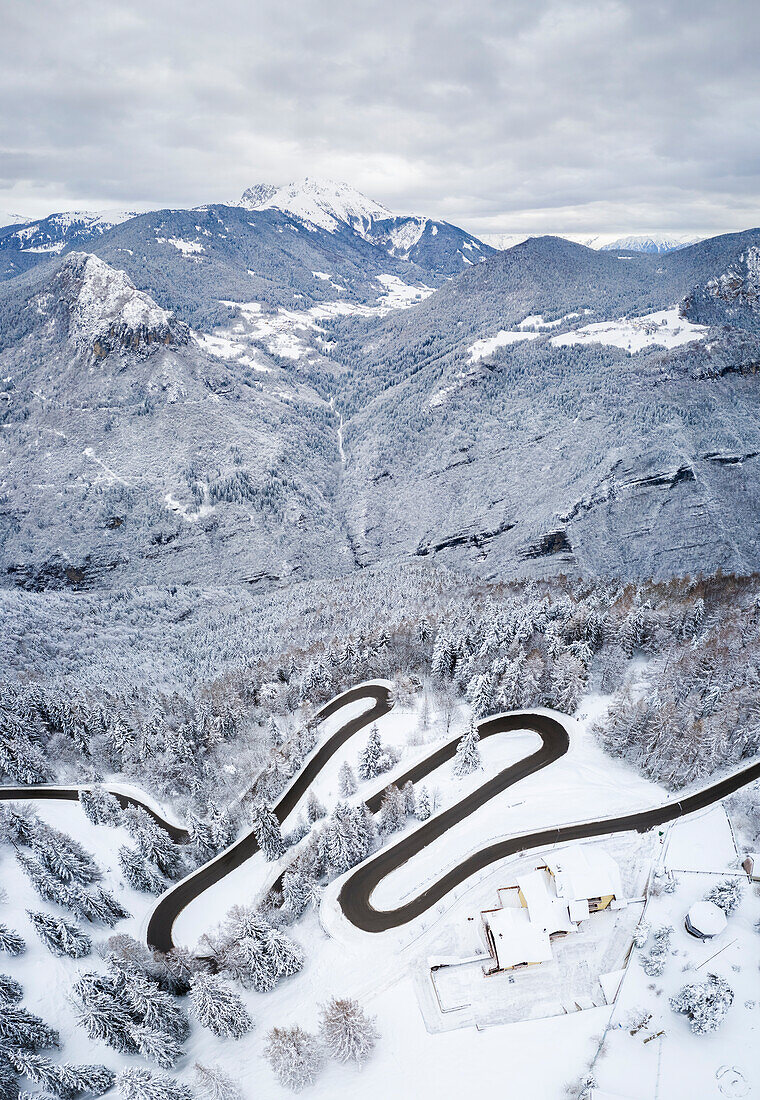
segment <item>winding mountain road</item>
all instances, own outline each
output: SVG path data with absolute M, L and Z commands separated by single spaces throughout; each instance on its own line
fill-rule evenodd
M 481 739 L 501 733 L 531 731 L 538 734 L 542 743 L 536 751 L 507 767 L 452 806 L 429 819 L 404 838 L 358 866 L 345 881 L 337 898 L 345 917 L 358 928 L 375 934 L 406 923 L 428 910 L 459 884 L 491 863 L 520 852 L 574 840 L 628 831 L 642 832 L 708 806 L 760 777 L 760 760 L 695 793 L 651 809 L 625 815 L 547 828 L 497 841 L 466 858 L 409 901 L 391 910 L 375 909 L 371 894 L 382 880 L 492 798 L 520 780 L 539 771 L 561 758 L 569 748 L 568 732 L 560 717 L 528 711 L 505 714 L 483 720 L 478 727 Z M 389 687 L 380 683 L 361 684 L 332 700 L 317 712 L 316 721 L 323 721 L 352 703 L 368 699 L 373 705 L 347 721 L 316 750 L 273 809 L 282 824 L 335 753 L 352 736 L 393 709 Z M 260 849 L 252 830 L 212 860 L 172 887 L 160 898 L 150 918 L 146 935 L 148 946 L 163 952 L 173 948 L 173 924 L 187 905 L 251 857 Z M 400 786 L 411 780 L 414 784 L 454 757 L 459 737 L 454 737 L 392 781 Z M 78 799 L 81 787 L 0 787 L 0 799 Z M 140 805 L 180 843 L 188 838 L 188 831 L 164 819 L 152 806 L 116 788 L 109 788 L 122 805 Z M 378 791 L 364 802 L 373 814 L 379 810 L 384 791 Z
M 328 761 L 349 737 L 390 711 L 392 704 L 389 687 L 381 684 L 364 684 L 356 687 L 330 701 L 316 713 L 316 721 L 323 721 L 351 703 L 367 699 L 374 701 L 372 706 L 346 722 L 315 752 L 273 808 L 279 822 L 283 823 L 307 791 Z M 229 873 L 240 866 L 260 849 L 252 829 L 231 846 L 161 896 L 150 918 L 146 934 L 148 946 L 164 952 L 174 947 L 172 933 L 174 922 L 185 907 Z
M 51 800 L 78 801 L 80 792 L 93 790 L 93 784 L 67 786 L 45 785 L 29 786 L 0 786 L 0 801 L 19 800 Z M 184 828 L 164 818 L 161 813 L 139 796 L 130 794 L 113 786 L 98 784 L 99 789 L 105 789 L 115 797 L 123 809 L 132 806 L 140 808 L 150 815 L 170 836 L 177 843 L 185 843 L 189 838 L 189 832 Z

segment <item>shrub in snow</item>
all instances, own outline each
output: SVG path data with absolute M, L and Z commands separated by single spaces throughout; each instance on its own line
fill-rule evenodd
M 323 1063 L 323 1053 L 317 1037 L 298 1026 L 287 1028 L 273 1028 L 268 1035 L 264 1054 L 281 1085 L 296 1092 L 315 1082 Z
M 16 956 L 20 955 L 25 951 L 26 947 L 24 939 L 17 933 L 0 922 L 0 952 L 4 952 L 11 956 Z
M 357 783 L 356 778 L 350 764 L 346 761 L 341 766 L 338 777 L 340 796 L 347 799 L 357 791 Z
M 207 1066 L 197 1062 L 193 1066 L 195 1081 L 195 1094 L 202 1100 L 244 1100 L 243 1094 L 239 1084 L 220 1067 L 216 1065 Z
M 192 979 L 190 993 L 190 1003 L 192 1013 L 201 1025 L 207 1028 L 219 1037 L 238 1039 L 251 1030 L 253 1023 L 240 997 L 226 986 L 219 978 L 206 973 L 200 973 Z
M 13 978 L 8 975 L 0 973 L 0 1004 L 10 1004 L 19 1002 L 22 998 L 23 992 L 21 985 Z
M 92 944 L 90 938 L 75 925 L 63 919 L 44 912 L 27 910 L 27 914 L 35 930 L 46 946 L 54 955 L 75 958 L 81 958 L 91 953 Z
M 251 822 L 253 830 L 260 848 L 268 861 L 273 861 L 281 857 L 285 850 L 279 823 L 277 818 L 271 808 L 264 804 L 258 804 L 251 809 Z
M 479 738 L 477 727 L 473 723 L 458 743 L 452 770 L 456 776 L 464 776 L 482 767 L 480 754 L 478 746 Z
M 638 948 L 645 946 L 649 936 L 650 926 L 648 922 L 644 920 L 641 920 L 634 931 L 633 938 L 634 945 Z
M 741 881 L 737 878 L 729 878 L 713 886 L 705 896 L 705 900 L 713 902 L 728 916 L 736 910 L 742 898 L 743 890 Z
M 130 1068 L 122 1071 L 118 1076 L 116 1082 L 118 1091 L 124 1100 L 193 1100 L 191 1090 L 186 1086 L 171 1078 L 161 1075 L 155 1075 L 146 1070 L 135 1068 Z
M 734 999 L 734 994 L 724 979 L 720 975 L 709 974 L 704 982 L 684 986 L 678 994 L 670 999 L 670 1006 L 674 1011 L 685 1014 L 690 1018 L 692 1031 L 699 1034 L 715 1031 L 723 1021 Z
M 652 934 L 653 941 L 648 953 L 641 958 L 641 964 L 647 976 L 661 976 L 664 971 L 666 959 L 669 953 L 671 939 L 673 932 L 673 926 L 659 926 Z
M 369 1017 L 356 1000 L 333 998 L 321 1008 L 320 1035 L 329 1054 L 337 1060 L 342 1062 L 355 1061 L 360 1064 L 370 1056 L 378 1037 L 374 1018 Z

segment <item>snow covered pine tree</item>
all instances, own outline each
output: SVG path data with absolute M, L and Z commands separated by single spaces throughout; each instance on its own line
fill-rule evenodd
M 479 736 L 477 725 L 473 722 L 460 740 L 457 748 L 453 765 L 453 771 L 456 776 L 464 776 L 482 767 L 480 754 L 478 746 Z

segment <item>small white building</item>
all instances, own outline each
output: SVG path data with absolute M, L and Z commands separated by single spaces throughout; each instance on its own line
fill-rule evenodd
M 727 918 L 722 909 L 711 901 L 700 901 L 692 905 L 685 918 L 685 927 L 690 934 L 702 940 L 710 939 L 724 931 L 727 925 Z

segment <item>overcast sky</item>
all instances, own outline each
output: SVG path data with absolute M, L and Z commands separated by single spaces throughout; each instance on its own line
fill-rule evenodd
M 380 0 L 96 0 L 0 0 L 0 209 L 34 217 L 62 209 L 145 208 L 231 200 L 254 181 L 283 182 L 308 174 L 345 180 L 391 207 L 445 218 L 476 232 L 539 232 L 604 233 L 662 231 L 703 234 L 760 225 L 760 7 L 755 0 L 595 0 Z

